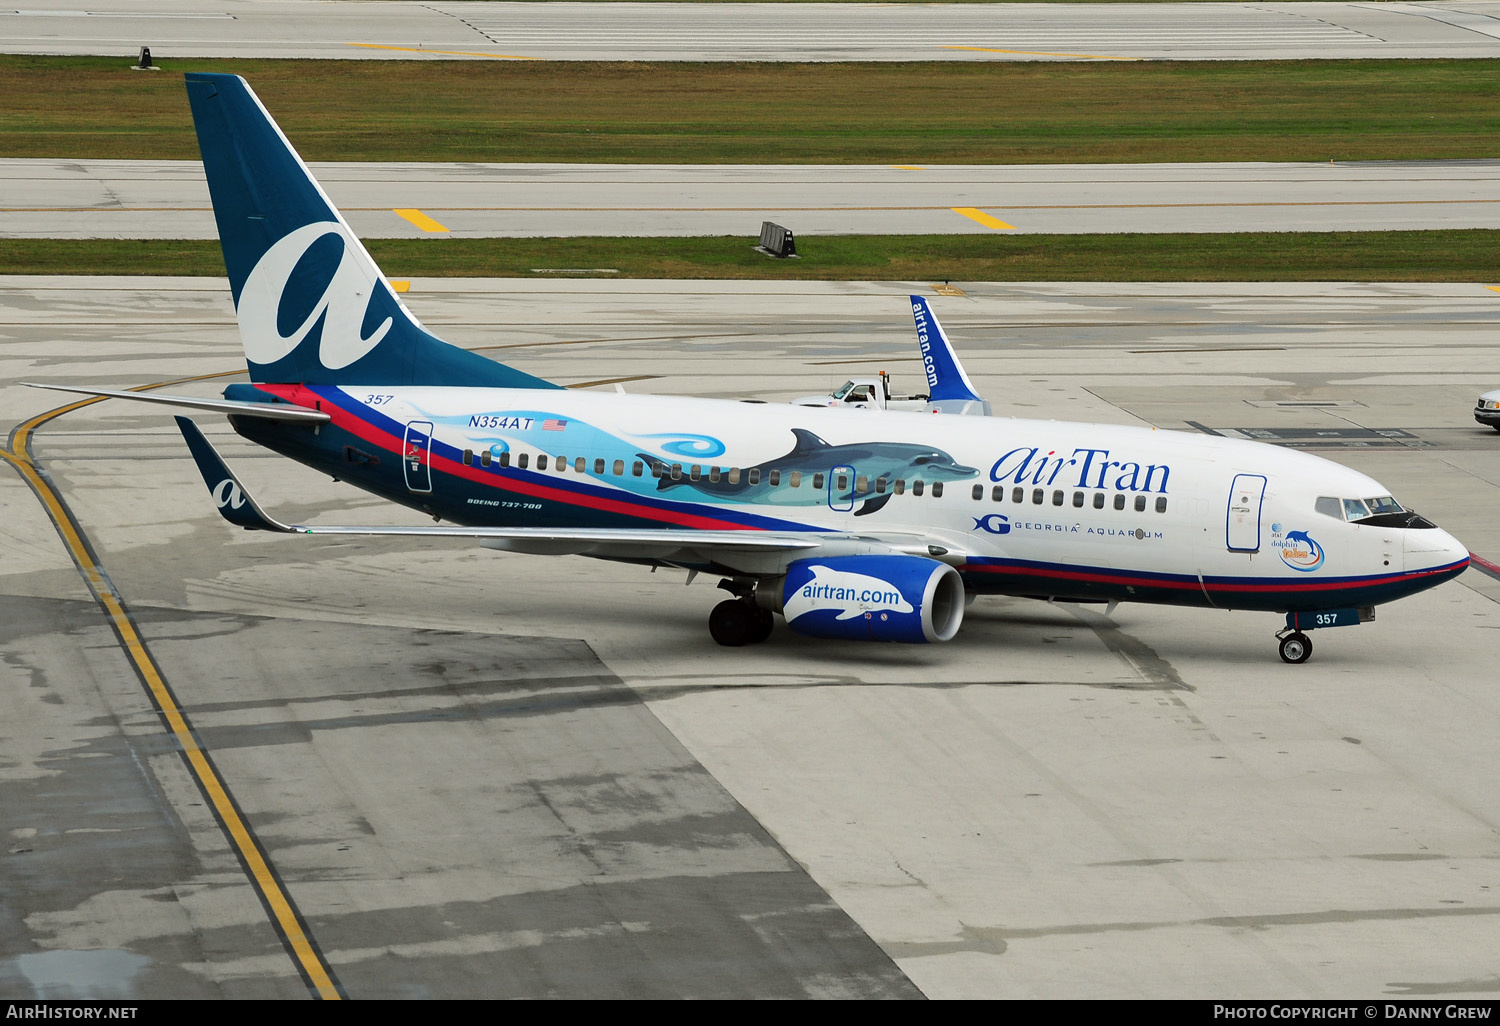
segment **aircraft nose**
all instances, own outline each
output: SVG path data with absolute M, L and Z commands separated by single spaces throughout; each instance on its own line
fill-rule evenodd
M 1467 567 L 1470 557 L 1467 547 L 1446 531 L 1439 528 L 1427 529 L 1410 529 L 1404 532 L 1405 565 L 1407 572 L 1450 567 L 1455 574 Z

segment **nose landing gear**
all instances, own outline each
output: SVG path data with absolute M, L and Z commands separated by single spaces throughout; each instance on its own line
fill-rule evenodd
M 1305 662 L 1311 656 L 1312 646 L 1309 636 L 1299 631 L 1283 631 L 1278 633 L 1280 658 L 1285 662 L 1291 664 L 1299 664 Z

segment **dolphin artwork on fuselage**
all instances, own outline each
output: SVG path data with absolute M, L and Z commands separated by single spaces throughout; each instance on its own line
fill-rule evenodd
M 891 499 L 898 480 L 905 486 L 919 481 L 927 485 L 976 477 L 979 469 L 963 465 L 946 452 L 928 445 L 877 441 L 833 445 L 805 428 L 791 428 L 796 443 L 787 454 L 738 471 L 733 481 L 726 475 L 690 477 L 680 467 L 645 453 L 635 454 L 650 466 L 660 493 L 682 488 L 693 489 L 714 500 L 783 505 L 861 504 L 855 516 L 875 513 Z M 858 468 L 859 473 L 838 474 L 840 468 Z M 812 487 L 803 486 L 803 477 L 814 479 Z M 827 473 L 826 488 L 819 484 Z

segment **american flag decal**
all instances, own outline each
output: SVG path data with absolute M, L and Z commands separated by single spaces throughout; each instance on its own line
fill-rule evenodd
M 562 431 L 566 428 L 568 421 L 563 419 L 546 419 L 542 425 L 544 430 L 551 431 Z

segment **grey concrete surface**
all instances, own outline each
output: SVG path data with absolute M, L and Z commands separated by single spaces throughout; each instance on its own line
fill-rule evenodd
M 975 4 L 383 3 L 321 3 L 316 0 L 164 0 L 145 8 L 129 0 L 28 0 L 27 9 L 0 10 L 0 49 L 19 54 L 134 54 L 148 44 L 156 56 L 438 59 L 669 60 L 894 60 L 1265 59 L 1400 57 L 1493 57 L 1500 53 L 1500 4 L 1492 0 L 1429 3 Z
M 359 234 L 365 237 L 610 236 L 758 235 L 762 220 L 774 220 L 802 235 L 851 234 L 1307 231 L 1500 227 L 1500 160 L 1384 162 L 934 166 L 453 164 L 441 163 L 317 163 L 312 171 Z M 216 227 L 199 162 L 0 159 L 0 179 L 7 192 L 0 204 L 0 237 L 217 238 Z M 395 211 L 417 208 L 447 232 L 424 229 Z M 1009 227 L 998 228 L 960 211 L 973 209 Z
M 1276 617 L 1124 605 L 1113 611 L 1005 599 L 977 602 L 954 643 L 920 648 L 827 643 L 787 634 L 727 659 L 704 630 L 714 582 L 576 560 L 496 554 L 438 542 L 286 539 L 236 532 L 218 519 L 166 415 L 110 401 L 66 414 L 39 430 L 33 450 L 66 497 L 350 996 L 677 994 L 924 994 L 930 997 L 1492 997 L 1500 864 L 1493 672 L 1500 583 L 1477 573 L 1382 610 L 1373 625 L 1319 634 L 1312 662 L 1291 668 L 1275 658 Z M 1475 394 L 1500 382 L 1500 294 L 1479 285 L 971 285 L 933 300 L 976 382 L 1004 414 L 1269 432 L 1366 471 L 1483 554 L 1500 555 L 1500 437 L 1469 419 Z M 11 996 L 295 995 L 301 986 L 35 499 L 10 469 L 0 467 L 0 734 L 0 820 L 6 840 L 0 983 Z M 805 394 L 859 369 L 918 376 L 905 294 L 929 284 L 415 280 L 407 302 L 438 333 L 563 383 L 629 379 L 629 390 L 775 399 Z M 133 385 L 241 366 L 228 292 L 213 280 L 0 278 L 0 422 L 14 425 L 62 402 L 17 380 Z M 400 522 L 410 515 L 255 449 L 205 416 L 199 419 L 270 510 L 348 523 Z M 213 395 L 221 381 L 176 388 Z

